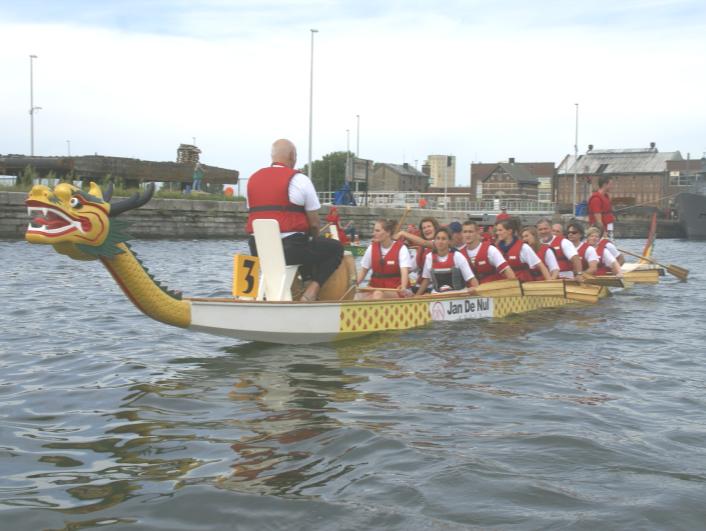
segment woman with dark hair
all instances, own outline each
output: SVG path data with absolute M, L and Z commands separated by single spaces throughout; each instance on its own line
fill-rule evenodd
M 440 227 L 440 225 L 436 218 L 430 216 L 422 218 L 419 225 L 422 236 L 406 231 L 399 231 L 395 236 L 395 240 L 405 239 L 417 248 L 415 260 L 416 264 L 416 269 L 419 273 L 423 269 L 424 261 L 427 255 L 433 247 L 433 242 L 436 234 Z
M 538 257 L 546 267 L 552 280 L 559 278 L 560 268 L 553 250 L 550 246 L 540 240 L 539 234 L 536 228 L 531 226 L 526 226 L 522 231 L 522 240 L 534 250 Z M 538 270 L 534 269 L 530 271 L 534 280 L 542 280 L 541 274 Z
M 437 231 L 434 241 L 434 249 L 426 256 L 419 286 L 418 294 L 425 294 L 427 287 L 431 284 L 433 288 L 432 293 L 437 293 L 454 290 L 461 290 L 465 288 L 473 288 L 479 285 L 466 258 L 451 247 L 451 235 L 449 229 L 441 228 Z
M 408 289 L 409 281 L 409 272 L 413 264 L 412 259 L 403 239 L 392 240 L 392 234 L 396 227 L 397 222 L 392 220 L 378 219 L 374 226 L 371 245 L 367 248 L 361 262 L 361 268 L 358 273 L 357 283 L 360 284 L 372 268 L 372 277 L 368 286 L 374 288 L 394 289 L 398 291 L 389 291 L 377 290 L 370 293 L 362 294 L 362 298 L 371 298 L 376 299 L 405 297 L 411 295 Z
M 496 224 L 496 245 L 503 255 L 506 261 L 520 281 L 530 281 L 534 280 L 531 270 L 535 269 L 539 271 L 542 279 L 547 280 L 551 279 L 549 272 L 532 248 L 521 240 L 518 236 L 515 230 L 515 223 L 511 220 L 502 220 Z
M 593 248 L 586 241 L 582 241 L 585 233 L 583 225 L 579 222 L 573 221 L 568 224 L 566 231 L 567 237 L 574 245 L 577 249 L 577 253 L 581 259 L 583 271 L 579 275 L 584 273 L 592 275 L 596 273 L 599 261 L 598 255 Z

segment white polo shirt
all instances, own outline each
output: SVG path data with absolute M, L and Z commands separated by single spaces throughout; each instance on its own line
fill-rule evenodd
M 453 252 L 454 260 L 454 266 L 460 270 L 464 283 L 475 277 L 467 260 L 460 252 Z M 422 276 L 422 278 L 431 279 L 432 259 L 434 255 L 433 252 L 426 255 Z
M 507 262 L 501 252 L 495 247 L 491 244 L 488 248 L 488 259 L 489 263 L 495 267 L 497 271 L 501 272 L 500 266 Z M 475 248 L 471 250 L 468 246 L 465 246 L 467 254 L 471 259 L 475 260 L 476 257 L 482 244 L 478 244 Z
M 549 271 L 559 271 L 560 269 L 554 251 L 550 249 L 545 253 L 545 257 L 544 261 L 546 266 Z

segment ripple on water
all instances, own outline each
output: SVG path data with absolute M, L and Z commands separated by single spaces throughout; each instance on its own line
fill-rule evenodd
M 706 291 L 698 280 L 704 244 L 664 241 L 659 248 L 683 257 L 697 282 L 634 287 L 591 307 L 568 307 L 488 322 L 455 322 L 399 333 L 380 334 L 336 345 L 273 346 L 187 333 L 149 321 L 132 308 L 98 263 L 70 262 L 43 247 L 0 241 L 9 299 L 0 317 L 0 406 L 0 457 L 3 469 L 0 498 L 7 528 L 52 529 L 111 526 L 139 529 L 227 527 L 236 522 L 244 528 L 332 528 L 446 529 L 489 528 L 700 528 L 706 516 L 702 498 L 706 476 L 703 313 Z M 137 241 L 134 245 L 159 278 L 191 295 L 205 296 L 228 293 L 232 253 L 246 246 L 225 241 Z M 42 263 L 43 277 L 24 265 Z

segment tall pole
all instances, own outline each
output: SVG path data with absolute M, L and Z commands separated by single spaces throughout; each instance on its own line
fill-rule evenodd
M 575 142 L 574 149 L 575 159 L 574 164 L 573 187 L 573 205 L 572 216 L 576 216 L 577 196 L 577 180 L 578 158 L 578 128 L 579 108 L 579 104 L 575 102 Z
M 310 68 L 310 90 L 309 113 L 309 135 L 308 158 L 308 173 L 310 178 L 313 178 L 312 155 L 312 141 L 313 119 L 313 82 L 314 60 L 314 34 L 319 31 L 315 29 L 311 29 L 311 45 Z
M 360 154 L 359 150 L 360 146 L 360 115 L 356 115 L 357 124 L 357 128 L 356 147 L 356 157 L 359 158 Z
M 447 186 L 448 184 L 448 155 L 447 157 L 446 164 L 444 167 L 444 210 L 448 210 Z
M 350 130 L 346 128 L 346 180 L 350 179 L 352 182 L 352 171 L 350 159 Z
M 67 156 L 70 157 L 71 157 L 71 142 L 70 140 L 66 140 L 67 146 Z
M 34 115 L 36 111 L 41 109 L 41 107 L 36 107 L 34 104 L 33 91 L 33 61 L 38 57 L 32 53 L 29 57 L 30 59 L 30 107 L 29 111 L 30 117 L 30 137 L 31 145 L 30 154 L 34 157 Z

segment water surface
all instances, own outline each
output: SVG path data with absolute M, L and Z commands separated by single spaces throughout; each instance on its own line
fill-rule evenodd
M 48 247 L 1 240 L 0 329 L 0 516 L 6 529 L 221 529 L 549 529 L 698 529 L 706 522 L 706 416 L 703 258 L 706 242 L 658 241 L 657 254 L 692 270 L 689 284 L 667 279 L 658 286 L 637 286 L 594 305 L 547 310 L 495 321 L 449 322 L 402 333 L 388 333 L 339 344 L 292 347 L 243 342 L 183 331 L 147 319 L 131 306 L 99 263 L 70 261 Z M 232 253 L 246 249 L 242 241 L 136 241 L 133 246 L 156 277 L 192 296 L 222 296 L 230 292 Z M 626 247 L 638 251 L 642 242 L 626 241 Z

